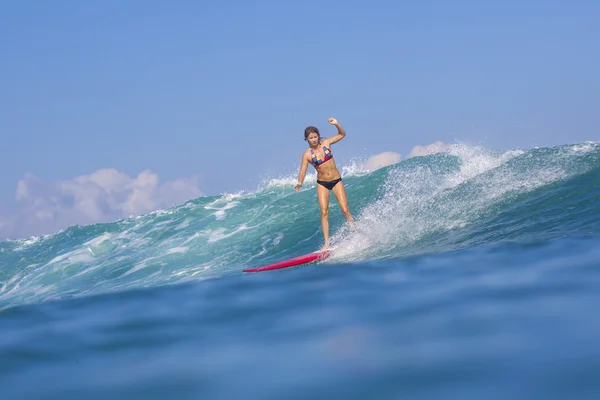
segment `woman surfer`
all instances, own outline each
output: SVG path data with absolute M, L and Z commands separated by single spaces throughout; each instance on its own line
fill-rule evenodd
M 317 195 L 321 211 L 321 219 L 324 238 L 324 245 L 320 251 L 329 250 L 329 231 L 328 214 L 330 191 L 332 191 L 336 197 L 342 212 L 346 218 L 346 221 L 351 224 L 353 222 L 353 218 L 349 210 L 345 189 L 340 173 L 336 166 L 331 149 L 331 145 L 338 142 L 345 137 L 346 133 L 344 129 L 335 118 L 329 118 L 328 122 L 336 127 L 338 131 L 336 135 L 329 138 L 321 139 L 319 131 L 316 127 L 310 126 L 305 129 L 304 135 L 305 139 L 309 144 L 309 148 L 303 153 L 302 158 L 300 171 L 298 177 L 298 181 L 294 188 L 297 192 L 302 185 L 307 169 L 309 163 L 313 165 L 317 172 Z

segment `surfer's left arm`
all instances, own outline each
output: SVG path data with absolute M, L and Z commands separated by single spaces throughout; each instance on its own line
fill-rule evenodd
M 337 127 L 338 133 L 334 136 L 332 137 L 327 139 L 331 145 L 343 139 L 346 135 L 346 133 L 344 129 L 335 118 L 330 118 L 329 117 L 328 122 L 333 125 Z

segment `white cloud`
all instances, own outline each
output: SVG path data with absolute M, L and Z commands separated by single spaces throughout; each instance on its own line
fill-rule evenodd
M 122 172 L 112 169 L 101 169 L 89 175 L 79 176 L 71 180 L 55 182 L 43 182 L 31 174 L 27 174 L 17 183 L 15 211 L 9 214 L 0 209 L 0 238 L 26 236 L 52 233 L 72 225 L 105 222 L 166 208 L 203 195 L 199 187 L 197 178 L 184 178 L 160 184 L 158 175 L 149 171 L 142 171 L 138 176 L 133 178 Z
M 401 161 L 401 155 L 394 152 L 383 152 L 369 157 L 362 165 L 362 169 L 369 171 L 373 171 L 382 168 L 395 164 Z M 418 145 L 413 148 L 407 158 L 419 156 L 424 156 L 448 151 L 451 146 L 440 141 L 438 141 L 431 144 L 422 146 L 423 145 Z
M 400 154 L 393 152 L 383 152 L 370 157 L 363 163 L 363 169 L 368 171 L 372 171 L 391 165 L 395 164 L 401 161 L 401 157 Z
M 28 197 L 28 192 L 27 187 L 23 180 L 20 180 L 17 185 L 16 198 L 16 200 L 20 200 L 24 199 Z
M 423 146 L 419 145 L 415 146 L 411 151 L 408 157 L 409 158 L 417 156 L 424 156 L 448 151 L 450 146 L 440 141 L 438 141 L 431 144 Z

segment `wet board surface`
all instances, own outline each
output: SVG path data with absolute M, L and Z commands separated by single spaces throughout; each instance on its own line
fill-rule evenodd
M 329 251 L 324 251 L 322 252 L 314 252 L 303 255 L 293 258 L 281 261 L 276 263 L 254 268 L 246 269 L 242 272 L 259 272 L 279 269 L 296 266 L 312 262 L 329 257 L 332 253 Z

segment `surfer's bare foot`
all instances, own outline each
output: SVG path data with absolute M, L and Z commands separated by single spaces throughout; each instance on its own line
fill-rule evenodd
M 356 228 L 353 220 L 349 221 L 347 221 L 347 224 L 349 228 L 352 232 L 356 232 Z
M 329 243 L 325 243 L 325 244 L 319 251 L 321 252 L 329 250 L 330 246 Z

